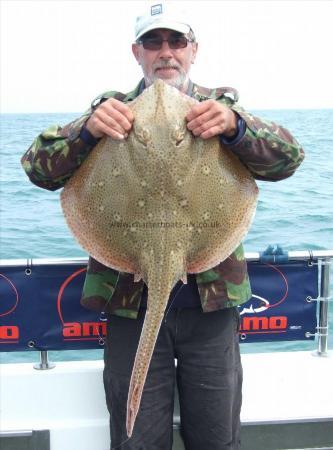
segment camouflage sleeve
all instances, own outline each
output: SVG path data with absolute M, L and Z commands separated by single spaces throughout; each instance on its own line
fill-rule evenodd
M 91 110 L 88 110 L 84 115 L 63 127 L 57 126 L 52 126 L 47 129 L 38 136 L 24 155 L 21 160 L 22 165 L 30 180 L 36 185 L 45 189 L 51 190 L 55 190 L 63 186 L 73 173 L 80 165 L 89 153 L 93 146 L 83 141 L 80 137 L 80 132 L 84 124 L 91 114 Z
M 245 120 L 247 126 L 245 134 L 241 140 L 234 145 L 228 146 L 239 158 L 247 167 L 256 179 L 268 181 L 276 181 L 284 179 L 292 175 L 304 159 L 304 152 L 301 146 L 293 137 L 288 130 L 272 122 L 260 119 L 245 111 L 235 103 L 231 108 Z

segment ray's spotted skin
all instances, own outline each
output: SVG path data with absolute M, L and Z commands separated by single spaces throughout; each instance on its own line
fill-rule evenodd
M 127 408 L 127 435 L 131 436 L 140 405 L 143 388 L 170 292 L 179 279 L 186 283 L 186 273 L 199 273 L 214 267 L 229 256 L 241 242 L 248 230 L 255 212 L 258 190 L 252 176 L 237 157 L 221 146 L 218 137 L 207 140 L 196 138 L 186 128 L 186 115 L 196 101 L 158 79 L 129 105 L 135 117 L 133 128 L 127 139 L 123 141 L 103 138 L 67 183 L 61 196 L 62 207 L 68 224 L 74 235 L 83 248 L 98 261 L 119 271 L 133 273 L 136 280 L 143 279 L 148 287 L 148 298 L 147 311 L 133 367 L 129 390 Z

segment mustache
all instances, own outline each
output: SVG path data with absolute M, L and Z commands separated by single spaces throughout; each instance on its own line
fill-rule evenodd
M 174 69 L 180 71 L 182 71 L 179 69 L 181 69 L 179 65 L 174 63 L 172 63 L 168 61 L 161 61 L 153 65 L 153 70 L 155 71 L 159 69 L 167 68 Z

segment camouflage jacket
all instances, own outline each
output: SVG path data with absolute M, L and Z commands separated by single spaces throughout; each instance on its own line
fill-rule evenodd
M 214 99 L 228 106 L 244 119 L 246 123 L 245 135 L 237 143 L 228 145 L 257 180 L 276 181 L 287 178 L 293 174 L 304 158 L 304 153 L 301 147 L 286 129 L 266 120 L 262 120 L 243 110 L 238 104 L 238 92 L 232 88 L 224 88 L 208 89 L 191 83 L 191 96 L 200 101 Z M 126 95 L 116 91 L 107 92 L 98 97 L 81 117 L 65 126 L 52 126 L 38 136 L 22 158 L 23 167 L 32 182 L 38 186 L 50 190 L 55 190 L 64 186 L 66 182 L 93 148 L 79 137 L 81 129 L 99 103 L 109 98 L 113 97 L 126 103 L 131 101 L 141 93 L 144 85 L 142 79 L 138 86 Z M 81 303 L 89 309 L 102 310 L 124 317 L 136 318 L 143 289 L 143 282 L 134 282 L 132 274 L 120 273 L 103 265 L 90 257 L 82 297 Z M 242 243 L 228 258 L 217 266 L 202 273 L 195 274 L 203 311 L 208 312 L 245 303 L 251 296 L 251 291 Z

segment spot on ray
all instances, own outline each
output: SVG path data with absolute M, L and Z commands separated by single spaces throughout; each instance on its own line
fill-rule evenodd
M 211 170 L 209 166 L 208 165 L 204 165 L 202 168 L 202 173 L 205 175 L 209 175 L 211 172 Z

